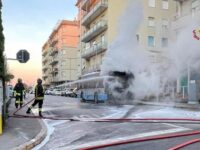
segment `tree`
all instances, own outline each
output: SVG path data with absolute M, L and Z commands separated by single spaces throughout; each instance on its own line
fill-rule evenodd
M 5 63 L 4 60 L 5 62 L 4 55 L 4 37 L 3 32 L 2 17 L 2 0 L 0 0 L 0 76 L 4 81 L 5 75 Z

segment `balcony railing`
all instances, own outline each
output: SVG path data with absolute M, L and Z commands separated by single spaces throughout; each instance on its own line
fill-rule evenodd
M 50 56 L 53 56 L 58 53 L 58 49 L 52 49 L 50 53 Z
M 87 59 L 104 51 L 107 49 L 107 43 L 105 42 L 101 42 L 97 44 L 88 49 L 83 50 L 82 57 L 82 58 Z
M 54 58 L 56 59 L 52 59 L 50 63 L 50 65 L 54 65 L 58 63 L 59 59 L 58 61 L 58 58 Z
M 44 66 L 42 70 L 45 72 L 49 69 L 48 68 L 47 66 Z
M 198 10 L 193 16 L 192 13 L 187 14 L 183 15 L 184 14 L 179 15 L 175 15 L 173 18 L 172 27 L 172 29 L 176 29 L 181 28 L 186 25 L 190 23 L 192 18 L 193 19 L 195 20 L 199 18 L 200 14 L 200 10 Z
M 100 68 L 100 64 L 98 64 L 90 68 L 82 70 L 82 75 L 88 74 L 94 72 L 100 72 L 101 66 Z
M 83 17 L 82 24 L 83 26 L 87 26 L 96 18 L 106 10 L 108 6 L 108 0 L 101 0 L 96 4 L 97 5 L 93 7 L 95 8 L 93 8 Z
M 81 5 L 81 9 L 86 10 L 86 7 L 88 3 L 90 0 L 82 0 Z
M 48 60 L 47 60 L 46 56 L 45 58 L 44 56 L 42 61 L 44 65 L 46 64 Z
M 48 53 L 46 49 L 44 51 L 43 49 L 42 56 L 45 57 L 47 53 Z
M 54 47 L 58 42 L 57 38 L 56 40 L 53 40 L 50 45 L 52 47 Z
M 103 20 L 102 20 L 100 21 L 96 24 L 96 25 L 83 35 L 81 40 L 83 41 L 81 42 L 88 42 L 95 37 L 106 30 L 107 28 L 107 21 Z
M 47 75 L 43 75 L 43 80 L 47 79 L 49 77 Z
M 51 74 L 59 73 L 58 72 L 58 68 L 54 68 L 53 70 L 52 68 Z

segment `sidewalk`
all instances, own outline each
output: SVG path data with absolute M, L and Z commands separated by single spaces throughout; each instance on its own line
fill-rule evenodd
M 148 105 L 160 106 L 173 107 L 181 108 L 192 109 L 200 109 L 200 105 L 199 103 L 197 104 L 190 104 L 186 102 L 176 101 L 161 101 L 153 100 L 149 101 L 145 100 L 147 101 L 141 100 L 135 100 L 134 103 Z
M 38 119 L 24 118 L 17 118 L 9 117 L 4 126 L 3 133 L 4 134 L 0 135 L 0 150 L 29 150 L 35 146 L 42 142 L 42 140 L 46 137 L 47 131 L 46 127 L 42 120 Z M 14 99 L 12 99 L 9 109 L 9 115 L 12 115 L 13 113 L 16 109 L 14 106 Z M 25 114 L 27 107 L 24 108 L 17 113 L 21 114 Z

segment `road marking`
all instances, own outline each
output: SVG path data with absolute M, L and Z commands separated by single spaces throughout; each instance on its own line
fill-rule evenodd
M 193 129 L 182 127 L 183 126 L 178 126 L 173 124 L 167 123 L 161 123 L 172 127 L 181 128 L 183 128 L 187 130 L 191 130 Z
M 76 145 L 65 147 L 60 148 L 60 150 L 69 150 L 67 149 L 73 150 L 82 148 L 92 146 L 100 145 L 110 143 L 116 142 L 129 140 L 133 139 L 142 138 L 146 137 L 159 135 L 172 133 L 179 132 L 187 130 L 186 128 L 174 128 L 176 129 L 172 129 L 157 131 L 144 133 L 138 134 L 131 136 L 129 136 L 117 138 L 102 140 L 97 141 L 93 142 L 87 142 L 87 144 L 77 145 Z

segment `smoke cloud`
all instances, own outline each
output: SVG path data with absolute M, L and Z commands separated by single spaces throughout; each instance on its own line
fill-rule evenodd
M 176 43 L 169 40 L 169 45 L 166 51 L 163 52 L 162 57 L 162 62 L 156 64 L 151 62 L 150 58 L 148 57 L 150 53 L 146 50 L 139 46 L 136 36 L 138 30 L 143 19 L 143 11 L 142 4 L 138 1 L 130 1 L 130 4 L 128 5 L 126 10 L 119 20 L 118 31 L 118 36 L 114 40 L 109 46 L 101 67 L 102 72 L 100 73 L 103 75 L 107 75 L 111 72 L 116 71 L 130 73 L 134 75 L 133 83 L 132 81 L 126 90 L 127 91 L 131 91 L 134 95 L 134 99 L 142 99 L 148 96 L 154 95 L 158 95 L 164 92 L 166 84 L 173 83 L 177 80 L 177 77 L 185 76 L 187 73 L 188 66 L 190 66 L 191 71 L 198 71 L 200 67 L 200 41 L 193 39 L 192 31 L 198 27 L 197 24 L 199 21 L 195 20 L 190 22 L 180 33 L 177 37 Z M 113 90 L 115 86 L 122 87 L 120 82 L 112 82 L 115 84 L 110 83 L 110 89 Z M 116 91 L 112 91 L 115 96 L 116 95 L 120 96 L 124 94 L 114 93 Z M 120 100 L 123 98 L 119 98 Z

